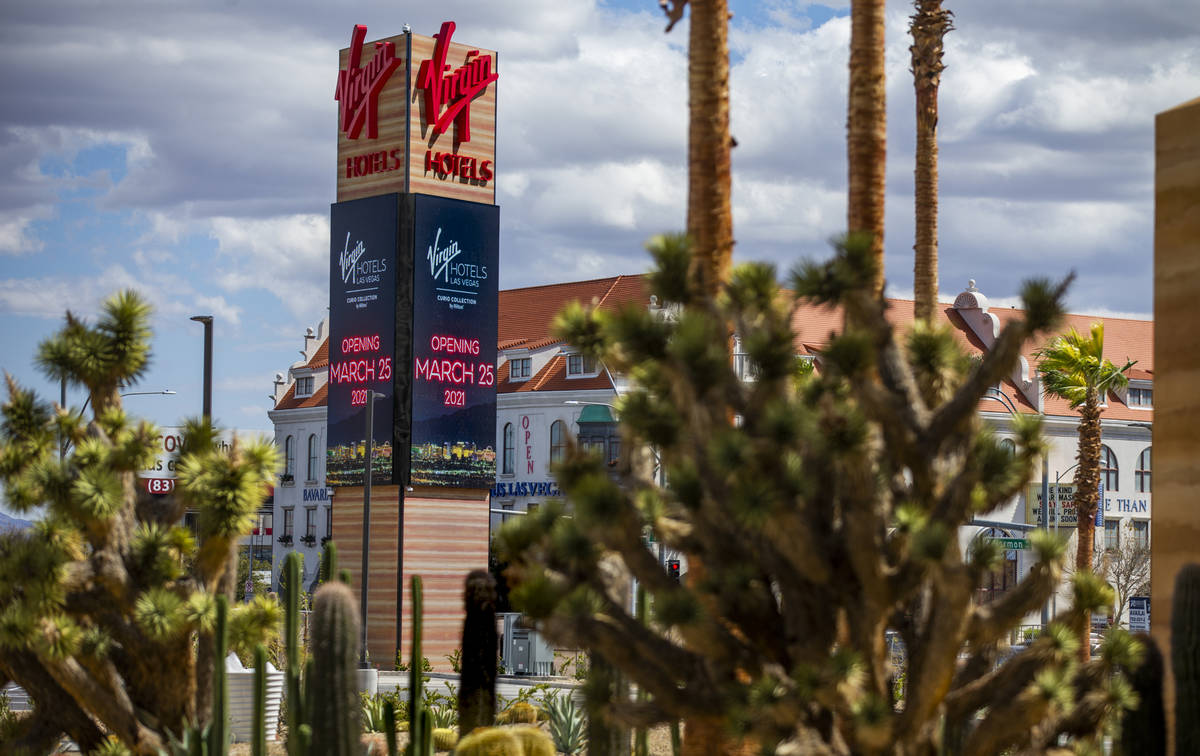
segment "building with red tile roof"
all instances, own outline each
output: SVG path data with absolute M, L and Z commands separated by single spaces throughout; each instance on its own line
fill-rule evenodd
M 625 387 L 625 379 L 583 356 L 553 335 L 554 316 L 572 301 L 609 310 L 634 305 L 657 309 L 645 276 L 634 275 L 505 290 L 499 293 L 497 389 L 497 481 L 492 493 L 493 524 L 560 494 L 549 467 L 564 451 L 568 434 L 614 459 L 620 452 L 620 441 L 610 407 Z M 1069 314 L 1059 332 L 1071 327 L 1086 333 L 1094 322 L 1105 323 L 1105 355 L 1117 365 L 1133 359 L 1129 389 L 1108 395 L 1102 422 L 1104 438 L 1105 524 L 1098 528 L 1102 544 L 1114 545 L 1123 539 L 1148 540 L 1151 505 L 1150 427 L 1153 421 L 1153 321 Z M 276 533 L 309 534 L 308 523 L 315 518 L 317 539 L 325 536 L 328 504 L 315 499 L 323 489 L 325 377 L 328 366 L 325 322 L 306 339 L 303 358 L 277 379 L 272 416 L 282 445 L 294 437 L 291 481 L 277 489 Z M 1047 487 L 1054 501 L 1066 494 L 1074 471 L 1078 414 L 1063 400 L 1042 395 L 1034 353 L 1058 333 L 1049 333 L 1023 346 L 1021 364 L 996 387 L 996 398 L 980 401 L 979 412 L 1001 436 L 1006 435 L 1011 412 L 1045 415 L 1044 428 L 1051 448 L 1046 463 Z M 1012 307 L 993 307 L 973 282 L 938 314 L 966 352 L 980 356 L 990 348 L 1006 323 L 1023 314 Z M 821 353 L 843 324 L 839 310 L 800 302 L 791 313 L 797 354 L 813 358 L 819 370 Z M 959 536 L 965 543 L 980 536 L 1021 537 L 1036 520 L 1041 489 L 1039 480 L 1028 491 Z M 1032 562 L 1025 551 L 1012 550 L 988 591 L 1003 592 L 1025 574 Z M 901 331 L 914 321 L 912 300 L 888 299 L 888 317 Z M 315 439 L 320 446 L 315 477 L 309 477 L 309 445 Z M 1060 515 L 1063 530 L 1075 528 L 1069 506 L 1049 513 Z M 289 489 L 301 499 L 289 505 Z

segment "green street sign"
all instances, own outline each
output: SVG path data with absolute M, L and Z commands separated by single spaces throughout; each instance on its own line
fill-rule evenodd
M 1023 538 L 1011 538 L 995 537 L 988 540 L 999 544 L 1002 548 L 1010 550 L 1023 550 L 1028 549 L 1028 540 Z

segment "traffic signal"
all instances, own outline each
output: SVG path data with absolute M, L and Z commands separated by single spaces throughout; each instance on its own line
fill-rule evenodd
M 676 559 L 667 560 L 667 569 L 668 573 L 676 582 L 680 582 L 680 560 Z

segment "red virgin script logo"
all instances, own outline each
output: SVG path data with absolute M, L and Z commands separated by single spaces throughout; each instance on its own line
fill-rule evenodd
M 463 65 L 451 72 L 446 62 L 448 50 L 456 24 L 451 21 L 443 22 L 439 33 L 434 36 L 436 42 L 432 59 L 422 62 L 417 77 L 417 88 L 425 90 L 426 116 L 432 123 L 434 135 L 444 134 L 452 121 L 456 123 L 457 142 L 468 142 L 470 138 L 470 103 L 473 98 L 484 92 L 489 84 L 498 80 L 498 74 L 491 71 L 492 60 L 490 56 L 479 57 L 479 50 L 470 50 Z
M 346 69 L 339 71 L 335 99 L 341 103 L 341 130 L 351 139 L 357 139 L 366 125 L 367 137 L 373 139 L 378 137 L 378 95 L 401 62 L 396 56 L 394 42 L 375 41 L 376 54 L 365 67 L 360 68 L 363 44 L 367 29 L 366 25 L 356 25 L 353 30 L 348 62 Z

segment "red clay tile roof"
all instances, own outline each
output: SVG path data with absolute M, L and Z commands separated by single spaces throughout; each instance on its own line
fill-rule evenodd
M 531 348 L 540 348 L 557 342 L 550 333 L 554 318 L 569 302 L 577 301 L 587 305 L 595 301 L 602 310 L 615 309 L 627 303 L 648 304 L 649 294 L 644 276 L 623 276 L 499 291 L 498 343 L 501 349 L 523 346 Z
M 612 382 L 606 371 L 601 371 L 599 375 L 592 377 L 570 378 L 566 376 L 567 361 L 565 355 L 557 355 L 552 359 L 535 375 L 525 381 L 512 382 L 508 380 L 508 365 L 507 361 L 497 372 L 497 393 L 518 393 L 538 391 L 558 391 L 608 389 L 614 388 Z
M 311 360 L 307 363 L 306 368 L 313 369 L 327 367 L 329 363 L 328 354 L 328 339 L 324 339 L 320 345 Z
M 276 410 L 313 407 L 322 407 L 327 405 L 328 384 L 323 384 L 310 396 L 299 399 L 295 398 L 295 382 L 287 390 L 285 394 L 275 406 Z
M 538 349 L 558 343 L 550 333 L 553 318 L 568 302 L 577 301 L 610 310 L 629 303 L 649 304 L 646 277 L 639 274 L 499 291 L 498 346 L 501 350 L 519 348 Z M 1128 372 L 1130 379 L 1153 380 L 1153 321 L 1070 314 L 1055 334 L 1044 335 L 1040 341 L 1027 343 L 1021 351 L 1033 371 L 1036 367 L 1035 350 L 1071 326 L 1086 334 L 1093 322 L 1105 322 L 1105 355 L 1115 363 L 1123 364 L 1126 358 L 1137 360 L 1137 365 Z M 507 362 L 497 370 L 498 393 L 526 392 L 540 390 L 582 390 L 613 387 L 606 372 L 594 378 L 568 379 L 565 374 L 566 360 L 560 354 L 528 381 L 509 382 Z M 802 354 L 818 354 L 829 342 L 831 335 L 841 331 L 842 316 L 839 310 L 802 303 L 797 305 L 791 316 L 796 348 Z M 952 328 L 961 346 L 970 353 L 981 353 L 984 345 L 955 308 L 945 305 L 939 315 Z M 1117 396 L 1109 396 L 1104 418 L 1152 422 L 1153 410 L 1129 409 Z M 322 386 L 312 397 L 296 400 L 292 386 L 276 406 L 276 410 L 326 405 L 328 386 Z M 887 317 L 894 325 L 903 328 L 914 320 L 912 300 L 888 299 Z M 1024 413 L 1037 411 L 1007 380 L 1000 388 Z M 1076 415 L 1064 400 L 1048 396 L 1044 402 L 1047 415 Z M 328 366 L 328 340 L 322 343 L 306 367 L 316 369 Z M 995 307 L 988 309 L 1002 325 L 1023 314 L 1023 310 Z M 980 409 L 995 411 L 994 402 L 981 402 Z
M 1153 321 L 1069 314 L 1056 330 L 1024 345 L 1021 351 L 1033 372 L 1036 368 L 1035 351 L 1072 326 L 1085 335 L 1093 322 L 1105 322 L 1105 356 L 1116 364 L 1123 365 L 1126 359 L 1136 360 L 1138 364 L 1127 373 L 1130 378 L 1153 380 Z M 806 351 L 818 351 L 828 343 L 830 334 L 841 331 L 842 319 L 840 310 L 800 303 L 793 312 L 792 321 L 797 348 Z M 970 353 L 982 353 L 983 344 L 954 307 L 944 306 L 940 313 L 943 322 L 952 328 L 960 344 Z M 1115 396 L 1109 396 L 1103 418 L 1152 422 L 1153 410 L 1131 409 Z M 888 299 L 887 317 L 896 327 L 904 328 L 914 320 L 912 300 Z M 1066 401 L 1055 397 L 1045 397 L 1044 406 L 1046 414 L 1068 416 L 1077 414 Z M 1037 411 L 1007 380 L 1002 386 L 1003 393 L 1015 402 L 1021 411 L 1032 413 Z M 1023 311 L 1013 308 L 991 307 L 988 313 L 997 316 L 1001 329 L 1008 322 L 1023 315 Z M 980 409 L 990 411 L 999 409 L 993 401 L 981 402 Z

